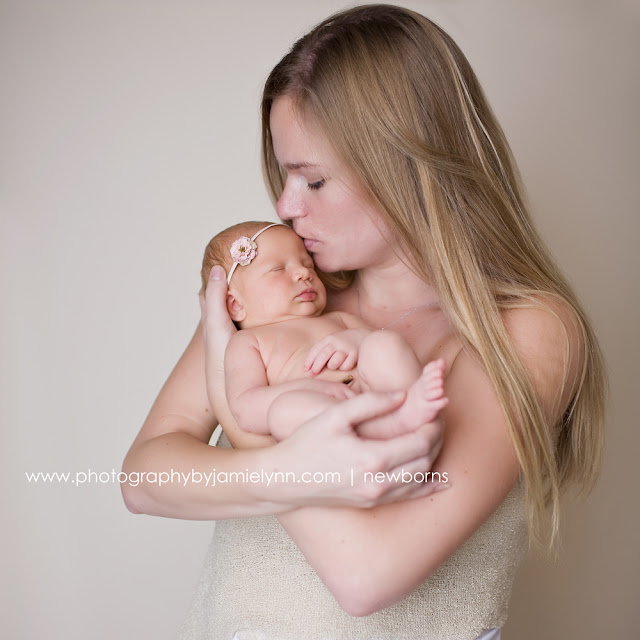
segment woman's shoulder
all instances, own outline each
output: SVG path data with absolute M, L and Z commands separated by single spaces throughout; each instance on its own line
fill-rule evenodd
M 585 342 L 578 312 L 567 300 L 550 294 L 539 294 L 530 298 L 520 300 L 505 308 L 502 312 L 503 323 L 510 339 L 522 363 L 530 377 L 544 404 L 548 404 L 545 399 L 553 398 L 555 406 L 566 407 L 574 395 L 583 371 L 585 359 Z M 562 390 L 561 397 L 557 398 L 558 389 Z
M 514 345 L 524 357 L 528 354 L 541 356 L 545 351 L 549 354 L 555 353 L 559 348 L 562 352 L 569 348 L 570 355 L 579 356 L 583 349 L 584 342 L 578 313 L 569 302 L 557 296 L 548 294 L 540 294 L 526 299 L 522 299 L 503 309 L 502 316 L 505 327 Z

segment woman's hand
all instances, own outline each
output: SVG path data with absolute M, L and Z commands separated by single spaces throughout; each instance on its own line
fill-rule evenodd
M 237 331 L 228 313 L 226 304 L 227 286 L 224 269 L 218 265 L 214 265 L 211 269 L 206 292 L 201 291 L 199 295 L 201 314 L 201 322 L 205 351 L 205 367 L 208 397 L 214 412 L 218 416 L 218 408 L 223 401 L 226 405 L 226 399 L 224 395 L 224 371 L 223 367 L 225 351 L 232 335 Z
M 284 499 L 302 506 L 346 506 L 367 508 L 389 502 L 425 496 L 446 487 L 433 482 L 424 483 L 424 472 L 430 469 L 439 450 L 442 434 L 426 426 L 411 433 L 383 441 L 363 439 L 357 435 L 356 427 L 366 420 L 382 416 L 397 409 L 405 399 L 405 392 L 367 392 L 333 406 L 299 427 L 295 433 L 272 448 L 264 459 L 264 470 L 270 472 L 281 471 L 291 482 L 289 495 Z

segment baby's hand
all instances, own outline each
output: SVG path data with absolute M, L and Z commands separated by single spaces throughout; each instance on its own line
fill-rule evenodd
M 341 331 L 327 336 L 315 344 L 310 350 L 304 363 L 304 371 L 311 371 L 313 375 L 317 375 L 326 367 L 331 370 L 351 371 L 357 363 L 360 345 L 362 341 L 372 330 L 359 328 Z

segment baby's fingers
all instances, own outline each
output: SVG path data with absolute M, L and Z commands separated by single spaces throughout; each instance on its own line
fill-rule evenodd
M 357 354 L 358 353 L 354 352 L 347 355 L 345 359 L 340 366 L 339 369 L 343 371 L 351 371 L 355 366 L 357 362 Z
M 321 349 L 321 350 L 316 356 L 310 368 L 313 375 L 317 375 L 321 372 L 335 352 L 334 348 L 330 345 L 327 345 Z
M 340 369 L 347 358 L 347 354 L 341 351 L 335 351 L 328 361 L 326 365 L 328 369 L 333 370 Z
M 315 362 L 318 356 L 326 346 L 326 340 L 323 339 L 312 346 L 309 351 L 306 358 L 303 366 L 305 371 L 310 370 Z

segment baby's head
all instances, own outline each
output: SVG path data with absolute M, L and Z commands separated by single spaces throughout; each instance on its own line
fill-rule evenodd
M 215 265 L 221 265 L 225 270 L 228 280 L 227 307 L 230 315 L 239 328 L 244 329 L 296 318 L 320 316 L 326 306 L 326 290 L 315 271 L 315 266 L 301 239 L 288 226 L 266 222 L 245 222 L 233 226 L 221 232 L 210 241 L 205 251 L 201 274 L 203 290 L 206 290 L 211 268 Z

